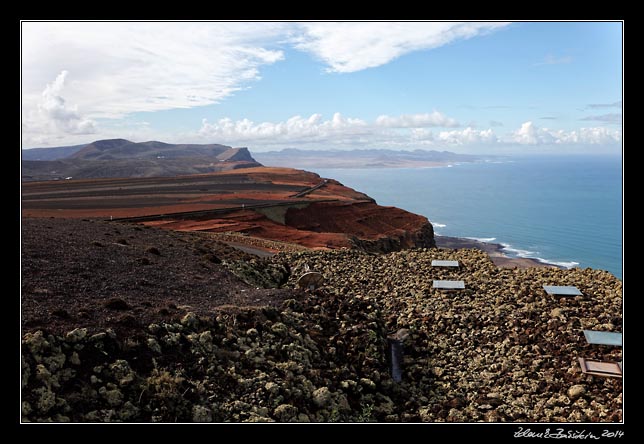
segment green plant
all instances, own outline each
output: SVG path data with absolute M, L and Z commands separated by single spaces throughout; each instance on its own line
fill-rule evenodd
M 376 420 L 373 416 L 373 411 L 374 405 L 372 404 L 365 404 L 367 405 L 363 405 L 360 413 L 357 418 L 357 422 L 373 422 Z

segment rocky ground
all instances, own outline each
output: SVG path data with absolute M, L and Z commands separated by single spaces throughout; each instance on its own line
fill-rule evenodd
M 162 230 L 131 224 L 114 223 L 98 220 L 27 218 L 22 220 L 22 325 L 24 330 L 46 329 L 56 333 L 62 333 L 77 327 L 88 327 L 91 332 L 110 327 L 121 335 L 128 335 L 146 328 L 149 323 L 168 321 L 190 310 L 200 315 L 211 313 L 213 308 L 229 305 L 237 307 L 256 306 L 279 306 L 285 297 L 280 294 L 291 291 L 272 288 L 266 289 L 244 283 L 231 273 L 223 263 L 240 263 L 252 265 L 254 258 L 214 239 L 204 233 L 185 233 Z M 274 287 L 287 278 L 287 270 L 276 270 Z
M 418 249 L 386 254 L 372 254 L 349 250 L 281 253 L 271 258 L 253 258 L 198 233 L 180 233 L 98 221 L 24 220 L 22 246 L 22 408 L 24 421 L 162 421 L 167 422 L 284 421 L 493 422 L 620 421 L 622 417 L 622 380 L 582 375 L 577 356 L 621 361 L 621 349 L 586 345 L 582 328 L 622 331 L 622 283 L 607 272 L 587 269 L 498 269 L 481 250 Z M 402 381 L 396 384 L 391 377 L 387 338 L 396 335 L 403 343 Z M 324 274 L 326 285 L 313 291 L 297 289 L 296 280 L 307 268 Z M 544 295 L 542 284 L 577 285 L 585 296 L 559 299 Z M 467 289 L 448 294 L 431 288 L 432 279 L 464 279 Z M 462 268 L 450 271 L 430 267 L 431 259 L 459 259 Z
M 578 356 L 615 361 L 621 360 L 621 348 L 586 345 L 582 329 L 622 331 L 622 282 L 607 272 L 589 269 L 564 270 L 551 268 L 499 269 L 481 250 L 418 249 L 383 255 L 370 255 L 355 251 L 300 253 L 283 258 L 295 277 L 305 269 L 317 270 L 327 278 L 326 291 L 345 298 L 364 300 L 378 307 L 387 335 L 405 330 L 403 382 L 397 388 L 405 392 L 405 404 L 398 412 L 401 421 L 413 414 L 414 419 L 425 421 L 549 421 L 620 421 L 622 412 L 622 380 L 586 376 L 580 372 Z M 576 285 L 585 296 L 570 298 L 554 298 L 546 295 L 541 285 Z M 466 289 L 454 292 L 431 289 L 433 279 L 465 280 Z M 461 265 L 459 271 L 431 267 L 432 259 L 457 259 Z

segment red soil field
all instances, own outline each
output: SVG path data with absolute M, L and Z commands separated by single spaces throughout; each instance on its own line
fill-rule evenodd
M 431 226 L 426 218 L 396 208 L 379 206 L 368 196 L 345 186 L 332 179 L 324 179 L 313 173 L 295 169 L 258 167 L 224 172 L 174 177 L 51 181 L 22 183 L 22 217 L 88 218 L 148 218 L 134 221 L 179 231 L 237 232 L 260 238 L 302 245 L 311 248 L 328 248 L 351 247 L 354 238 L 373 241 L 385 238 L 394 238 L 401 248 L 413 246 L 419 241 L 419 232 Z

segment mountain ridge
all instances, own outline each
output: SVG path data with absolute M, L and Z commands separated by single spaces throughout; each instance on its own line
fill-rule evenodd
M 71 178 L 151 177 L 158 176 L 169 176 L 215 172 L 248 167 L 262 166 L 253 157 L 247 147 L 235 148 L 219 144 L 172 144 L 158 141 L 134 142 L 124 139 L 102 139 L 87 144 L 63 147 L 35 148 L 33 153 L 28 149 L 22 151 L 22 180 L 57 180 Z
M 27 160 L 32 161 L 50 161 L 57 160 L 71 156 L 89 144 L 81 144 L 77 145 L 54 147 L 42 147 L 23 149 L 21 151 L 23 161 Z
M 296 148 L 286 148 L 280 151 L 272 151 L 255 153 L 255 158 L 264 165 L 273 166 L 282 166 L 296 168 L 389 168 L 416 167 L 428 167 L 445 165 L 458 162 L 475 162 L 483 160 L 484 157 L 467 154 L 461 154 L 448 151 L 424 150 L 361 149 L 349 150 L 303 150 Z
M 77 152 L 70 156 L 70 158 L 85 159 L 108 160 L 115 158 L 173 158 L 186 157 L 213 156 L 217 157 L 234 148 L 229 146 L 218 144 L 172 144 L 158 141 L 134 142 L 124 139 L 106 139 L 93 142 L 87 145 Z

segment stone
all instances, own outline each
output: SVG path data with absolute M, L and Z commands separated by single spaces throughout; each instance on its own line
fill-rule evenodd
M 185 327 L 193 330 L 197 328 L 199 324 L 199 320 L 195 313 L 191 312 L 189 312 L 180 320 L 181 324 Z
M 271 331 L 277 335 L 280 336 L 286 336 L 288 333 L 288 329 L 285 324 L 284 324 L 280 322 L 275 322 L 271 327 Z
M 84 339 L 87 335 L 87 329 L 85 328 L 77 328 L 73 330 L 69 332 L 68 332 L 65 338 L 67 342 L 71 343 L 75 343 L 80 341 Z
M 205 406 L 199 405 L 195 405 L 192 409 L 192 418 L 193 422 L 198 423 L 208 423 L 213 421 L 212 414 L 211 410 Z
M 313 392 L 312 396 L 314 404 L 318 407 L 322 408 L 329 404 L 332 398 L 330 390 L 326 387 L 321 387 Z
M 155 338 L 148 338 L 147 341 L 148 348 L 154 352 L 158 354 L 161 354 L 162 350 L 160 345 Z
M 279 421 L 284 422 L 288 422 L 293 420 L 297 420 L 298 409 L 294 406 L 290 404 L 281 404 L 273 410 L 273 414 Z
M 584 385 L 581 385 L 577 384 L 579 385 L 574 385 L 569 388 L 568 391 L 568 397 L 572 400 L 574 400 L 586 393 L 586 389 Z
M 80 365 L 80 359 L 78 354 L 75 350 L 71 355 L 69 359 L 69 362 L 73 365 Z

